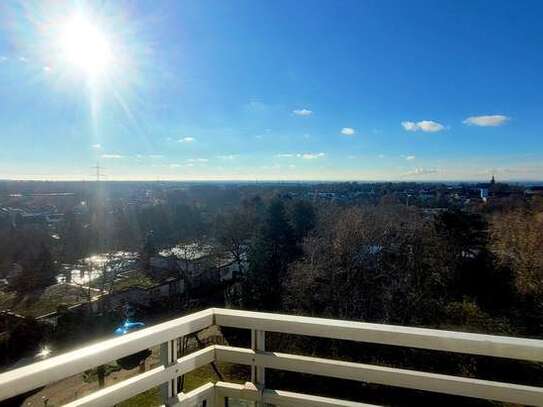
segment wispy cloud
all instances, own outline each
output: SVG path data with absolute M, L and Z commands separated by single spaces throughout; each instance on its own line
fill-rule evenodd
M 409 155 L 405 157 L 406 160 L 411 161 L 416 159 L 416 156 L 414 155 Z
M 356 132 L 355 129 L 348 127 L 346 127 L 341 129 L 341 134 L 347 136 L 351 136 L 355 135 Z
M 443 125 L 437 122 L 429 120 L 423 120 L 418 122 L 409 121 L 405 121 L 401 122 L 402 127 L 407 131 L 415 132 L 419 130 L 425 132 L 438 132 L 444 130 L 445 128 Z
M 193 137 L 185 137 L 178 140 L 179 143 L 192 143 L 196 141 L 197 140 Z
M 225 160 L 235 160 L 239 156 L 235 154 L 231 154 L 229 155 L 221 155 L 217 156 L 218 159 Z
M 273 157 L 280 158 L 297 158 L 307 160 L 312 160 L 322 158 L 326 156 L 326 154 L 322 152 L 318 153 L 301 153 L 293 154 L 289 153 L 277 154 Z
M 95 149 L 100 149 L 102 147 L 101 144 L 100 144 L 96 143 L 98 144 L 93 144 L 91 147 Z
M 256 113 L 262 113 L 266 112 L 270 110 L 270 106 L 267 104 L 258 100 L 253 100 L 244 105 L 244 109 L 249 112 Z
M 482 115 L 480 116 L 471 116 L 466 119 L 462 122 L 467 125 L 473 125 L 483 127 L 494 127 L 501 126 L 511 119 L 504 115 Z
M 320 153 L 311 153 L 297 154 L 297 157 L 306 160 L 312 160 L 322 158 L 326 156 L 326 154 L 322 152 Z
M 102 153 L 101 158 L 106 159 L 120 159 L 124 157 L 124 156 L 117 154 L 103 154 Z
M 135 154 L 134 157 L 135 158 L 139 160 L 148 158 L 151 159 L 160 159 L 164 158 L 164 155 L 156 154 L 151 154 L 147 155 L 141 154 Z
M 434 168 L 415 168 L 417 169 L 408 172 L 403 175 L 410 176 L 420 176 L 434 174 L 439 172 L 438 169 Z
M 49 66 L 43 66 L 43 71 L 47 73 L 52 71 L 52 68 Z
M 297 116 L 300 116 L 305 117 L 313 115 L 313 111 L 310 110 L 305 108 L 301 108 L 303 109 L 297 109 L 293 111 L 293 114 Z
M 185 162 L 183 163 L 172 163 L 167 165 L 170 169 L 187 168 L 192 168 L 196 167 L 196 163 L 192 162 Z
M 205 163 L 209 161 L 209 159 L 205 158 L 189 158 L 191 159 L 187 159 L 186 162 L 191 163 Z

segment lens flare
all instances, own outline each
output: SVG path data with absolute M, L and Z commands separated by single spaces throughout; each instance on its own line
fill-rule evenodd
M 111 64 L 112 60 L 112 54 L 110 42 L 105 34 L 99 28 L 81 16 L 76 16 L 68 21 L 61 31 L 59 40 L 62 57 L 65 61 L 77 67 L 92 76 L 103 74 Z

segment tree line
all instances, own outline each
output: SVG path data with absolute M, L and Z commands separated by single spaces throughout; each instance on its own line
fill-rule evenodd
M 276 197 L 268 201 L 254 200 L 222 217 L 219 228 L 222 243 L 226 250 L 232 250 L 242 242 L 247 242 L 248 266 L 234 305 L 240 308 L 303 315 L 514 336 L 543 337 L 543 212 L 539 201 L 490 211 L 443 210 L 430 215 L 422 210 L 392 203 L 358 206 L 315 203 Z M 515 382 L 522 381 L 541 386 L 541 366 L 490 360 L 473 356 L 445 354 L 331 340 L 272 334 L 269 339 L 273 350 L 392 365 L 413 369 Z M 314 377 L 310 379 L 286 373 L 272 372 L 269 377 L 273 387 L 322 393 L 335 388 L 334 396 L 357 399 L 361 389 L 355 384 Z M 367 397 L 377 403 L 397 402 L 420 405 L 431 400 L 449 405 L 488 405 L 481 401 L 471 401 L 445 396 L 431 396 L 367 386 Z M 235 342 L 241 339 L 235 335 L 229 339 Z

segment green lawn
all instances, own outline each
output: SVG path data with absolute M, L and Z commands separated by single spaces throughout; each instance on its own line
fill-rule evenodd
M 0 290 L 0 310 L 9 310 L 22 315 L 35 317 L 56 311 L 58 306 L 62 304 L 71 305 L 88 300 L 88 290 L 80 287 L 64 284 L 51 286 L 43 291 L 26 294 L 18 294 L 14 292 Z M 131 274 L 126 278 L 114 283 L 114 290 L 118 290 L 130 287 L 138 287 L 147 288 L 152 286 L 156 283 L 150 278 L 144 274 L 139 272 Z M 92 283 L 98 287 L 99 279 Z M 97 295 L 93 291 L 90 295 Z
M 119 407 L 153 407 L 161 405 L 160 394 L 159 388 L 153 388 L 119 404 L 116 405 Z
M 190 374 L 185 375 L 184 388 L 184 393 L 195 389 L 209 382 L 215 382 L 220 381 L 220 379 L 210 365 L 206 365 L 189 373 Z M 230 364 L 226 363 L 218 362 L 217 367 L 224 377 L 225 381 L 242 384 L 250 380 L 250 370 L 243 366 Z
M 44 291 L 21 295 L 13 292 L 0 291 L 0 310 L 9 310 L 22 315 L 35 317 L 56 311 L 58 306 L 62 304 L 72 305 L 86 300 L 87 296 L 87 292 L 83 288 L 66 285 L 57 285 L 46 288 Z
M 209 382 L 216 382 L 220 380 L 210 365 L 206 365 L 185 375 L 183 392 L 188 392 L 197 388 Z M 159 388 L 153 388 L 117 405 L 120 407 L 154 407 L 161 404 Z M 220 371 L 224 376 L 225 381 L 242 384 L 249 380 L 250 370 L 248 367 L 224 363 L 219 363 L 218 367 Z
M 135 272 L 128 275 L 129 276 L 121 280 L 117 281 L 113 284 L 113 290 L 119 290 L 125 288 L 131 287 L 135 287 L 148 288 L 153 286 L 157 283 L 148 276 L 142 272 Z

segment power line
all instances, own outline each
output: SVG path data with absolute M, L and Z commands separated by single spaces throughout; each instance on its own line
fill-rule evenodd
M 96 181 L 99 182 L 104 175 L 105 175 L 103 172 L 104 168 L 100 166 L 99 162 L 97 162 L 96 166 L 90 167 L 95 170 Z

